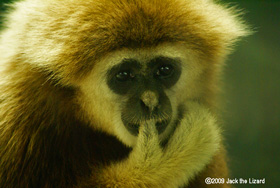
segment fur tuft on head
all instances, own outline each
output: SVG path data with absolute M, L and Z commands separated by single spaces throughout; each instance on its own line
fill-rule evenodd
M 115 0 L 117 1 L 103 0 L 73 1 L 67 0 L 49 0 L 45 1 L 35 0 L 27 0 L 16 3 L 14 6 L 16 10 L 8 18 L 8 28 L 2 35 L 1 44 L 9 44 L 9 48 L 2 49 L 1 54 L 4 54 L 4 58 L 8 56 L 17 56 L 28 63 L 45 70 L 51 73 L 54 78 L 63 82 L 63 84 L 69 84 L 86 75 L 93 67 L 96 61 L 108 53 L 117 49 L 128 48 L 134 48 L 154 46 L 167 42 L 176 42 L 183 43 L 191 49 L 192 49 L 209 61 L 215 62 L 222 59 L 227 54 L 233 43 L 241 37 L 247 35 L 248 31 L 246 27 L 238 17 L 238 12 L 231 8 L 227 8 L 210 0 L 141 0 L 137 1 L 131 0 Z M 17 41 L 21 41 L 20 45 Z

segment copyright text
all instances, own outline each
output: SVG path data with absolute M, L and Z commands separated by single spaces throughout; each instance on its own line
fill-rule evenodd
M 251 185 L 257 184 L 255 185 L 260 184 L 265 184 L 265 178 L 258 179 L 256 178 L 237 178 L 229 179 L 231 178 L 226 179 L 222 178 L 212 178 L 208 177 L 205 179 L 205 183 L 209 185 L 212 184 L 253 184 Z

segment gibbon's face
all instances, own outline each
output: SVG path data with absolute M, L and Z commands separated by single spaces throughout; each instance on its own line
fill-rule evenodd
M 125 144 L 131 146 L 135 144 L 140 124 L 145 121 L 151 119 L 155 120 L 160 139 L 163 141 L 169 136 L 178 121 L 182 118 L 185 107 L 184 104 L 187 99 L 195 98 L 199 94 L 199 89 L 195 86 L 202 69 L 196 61 L 194 57 L 189 56 L 190 52 L 181 45 L 167 44 L 153 48 L 139 49 L 133 50 L 125 49 L 111 53 L 96 64 L 91 73 L 80 85 L 82 93 L 80 101 L 84 110 L 95 128 L 116 136 Z

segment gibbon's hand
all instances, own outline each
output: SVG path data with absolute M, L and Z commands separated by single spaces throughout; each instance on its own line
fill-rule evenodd
M 177 188 L 187 184 L 191 178 L 208 164 L 219 147 L 220 138 L 220 134 L 214 118 L 206 108 L 196 103 L 192 102 L 187 105 L 188 110 L 171 137 L 166 147 L 162 149 L 159 142 L 157 131 L 155 126 L 155 122 L 149 121 L 143 123 L 140 127 L 137 143 L 127 160 L 104 168 L 101 173 L 98 174 L 97 185 L 101 187 L 109 187 L 126 188 L 130 187 L 139 188 L 153 187 L 157 188 Z
M 163 155 L 163 152 L 161 147 L 160 146 L 160 142 L 158 136 L 158 132 L 156 128 L 155 121 L 151 120 L 148 120 L 140 125 L 140 126 L 137 143 L 133 150 L 131 154 L 131 157 L 135 160 L 140 163 L 141 166 L 146 163 L 150 163 L 152 160 L 154 165 L 156 165 L 161 159 Z

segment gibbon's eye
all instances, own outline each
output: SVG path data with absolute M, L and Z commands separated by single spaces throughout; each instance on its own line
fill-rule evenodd
M 129 71 L 121 71 L 116 74 L 116 79 L 119 81 L 124 82 L 132 79 L 133 77 L 134 79 L 134 75 Z
M 161 78 L 167 78 L 171 76 L 172 76 L 172 75 L 174 71 L 174 70 L 173 66 L 169 65 L 161 65 L 156 71 L 156 75 Z

